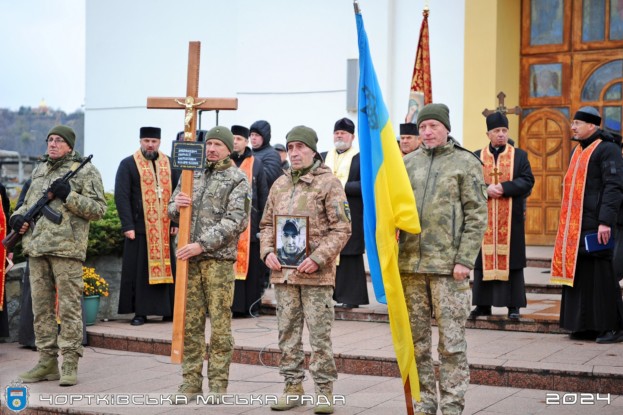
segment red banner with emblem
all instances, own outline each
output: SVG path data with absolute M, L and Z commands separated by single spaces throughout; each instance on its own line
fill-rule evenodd
M 418 112 L 423 106 L 432 102 L 432 88 L 430 64 L 429 41 L 429 34 L 428 19 L 429 11 L 427 7 L 423 11 L 423 19 L 421 25 L 412 78 L 409 99 L 408 112 L 405 118 L 405 123 L 416 123 Z

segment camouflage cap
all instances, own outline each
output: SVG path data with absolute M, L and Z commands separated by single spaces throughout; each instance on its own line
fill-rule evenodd
M 231 153 L 233 150 L 233 144 L 234 140 L 233 135 L 230 130 L 226 127 L 222 126 L 216 126 L 209 130 L 206 135 L 205 140 L 214 139 L 218 140 L 224 143 L 227 147 Z

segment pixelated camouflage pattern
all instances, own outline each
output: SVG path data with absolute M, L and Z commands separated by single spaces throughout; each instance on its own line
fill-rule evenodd
M 34 319 L 34 329 L 37 349 L 42 356 L 57 357 L 59 349 L 64 356 L 82 356 L 82 347 L 83 333 L 81 299 L 83 294 L 82 264 L 80 260 L 72 258 L 63 258 L 52 256 L 34 257 L 29 258 L 31 290 Z M 59 316 L 62 323 L 62 329 L 59 334 L 56 316 L 56 293 L 55 284 L 58 288 Z
M 405 274 L 401 277 L 409 314 L 419 376 L 421 400 L 416 406 L 416 410 L 429 414 L 436 414 L 438 405 L 436 380 L 432 355 L 431 328 L 431 313 L 435 317 L 438 326 L 439 336 L 438 350 L 440 362 L 439 390 L 440 394 L 439 405 L 443 414 L 461 414 L 465 403 L 465 394 L 469 385 L 470 375 L 466 354 L 467 344 L 465 337 L 465 323 L 470 312 L 471 292 L 468 279 L 457 281 L 450 276 L 435 274 Z
M 348 203 L 341 183 L 324 164 L 316 161 L 310 171 L 299 178 L 295 184 L 292 179 L 292 170 L 288 171 L 277 179 L 271 188 L 260 224 L 261 259 L 263 259 L 271 252 L 275 252 L 274 215 L 301 215 L 309 217 L 309 234 L 308 245 L 310 249 L 309 257 L 319 265 L 319 270 L 311 274 L 300 273 L 294 269 L 282 269 L 282 271 L 271 271 L 271 283 L 283 283 L 287 279 L 288 283 L 310 285 L 335 285 L 336 259 L 347 242 L 351 234 L 350 216 L 347 211 Z
M 406 232 L 400 232 L 399 250 L 399 267 L 401 272 L 413 272 L 452 275 L 455 264 L 461 264 L 473 270 L 487 224 L 487 195 L 480 161 L 474 154 L 456 145 L 453 139 L 449 139 L 446 145 L 430 149 L 422 147 L 403 157 L 416 200 L 422 231 L 417 235 Z
M 210 391 L 223 393 L 227 390 L 230 365 L 234 348 L 234 340 L 231 330 L 231 307 L 233 300 L 235 275 L 233 269 L 233 262 L 222 260 L 208 259 L 189 263 L 184 336 L 184 350 L 182 368 L 184 384 L 201 388 L 203 379 L 202 372 L 206 346 L 205 335 L 206 312 L 209 313 L 211 332 L 207 372 Z
M 33 257 L 48 255 L 85 260 L 88 241 L 89 221 L 97 220 L 102 218 L 107 208 L 102 180 L 99 172 L 92 163 L 87 163 L 70 181 L 71 191 L 64 204 L 61 199 L 55 199 L 47 204 L 62 215 L 62 222 L 58 225 L 43 217 L 38 220 L 34 229 L 29 229 L 24 235 L 22 241 L 24 254 Z M 31 185 L 26 195 L 24 204 L 14 214 L 25 214 L 41 197 L 50 184 L 67 173 L 75 162 L 81 162 L 82 158 L 78 152 L 73 151 L 61 158 L 54 160 L 48 158 L 42 163 L 37 165 L 33 171 Z
M 278 284 L 274 286 L 277 303 L 278 342 L 281 353 L 280 374 L 284 376 L 286 384 L 297 384 L 302 382 L 304 378 L 304 362 L 305 356 L 302 345 L 303 324 L 305 319 L 309 332 L 309 339 L 312 350 L 309 366 L 309 370 L 316 385 L 316 389 L 325 392 L 332 392 L 332 384 L 337 378 L 337 371 L 332 350 L 331 331 L 334 318 L 334 311 L 332 299 L 333 288 L 329 286 L 318 286 L 283 284 Z
M 201 254 L 191 258 L 190 262 L 211 258 L 231 261 L 235 261 L 237 257 L 237 247 L 239 235 L 246 229 L 251 199 L 251 191 L 246 175 L 227 157 L 217 164 L 215 168 L 194 172 L 192 218 L 190 233 L 190 243 L 200 243 L 203 250 Z M 177 186 L 169 202 L 168 208 L 169 218 L 179 223 L 179 213 L 176 209 L 174 201 L 175 196 L 181 191 L 181 180 Z

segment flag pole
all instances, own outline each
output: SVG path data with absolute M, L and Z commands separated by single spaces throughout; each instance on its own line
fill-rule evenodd
M 411 375 L 407 374 L 403 387 L 404 391 L 407 415 L 414 415 L 413 399 L 412 394 L 410 383 L 410 376 Z M 361 13 L 357 0 L 353 0 L 354 12 L 356 15 L 360 15 Z M 402 381 L 402 375 L 401 378 Z

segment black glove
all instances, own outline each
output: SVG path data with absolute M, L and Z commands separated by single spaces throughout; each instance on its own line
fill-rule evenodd
M 26 223 L 25 217 L 23 215 L 17 214 L 18 215 L 13 215 L 9 220 L 9 225 L 11 229 L 18 233 L 22 227 L 24 223 Z
M 71 187 L 68 182 L 64 182 L 60 179 L 56 179 L 50 186 L 49 191 L 56 197 L 60 199 L 65 203 L 68 196 L 71 191 Z

